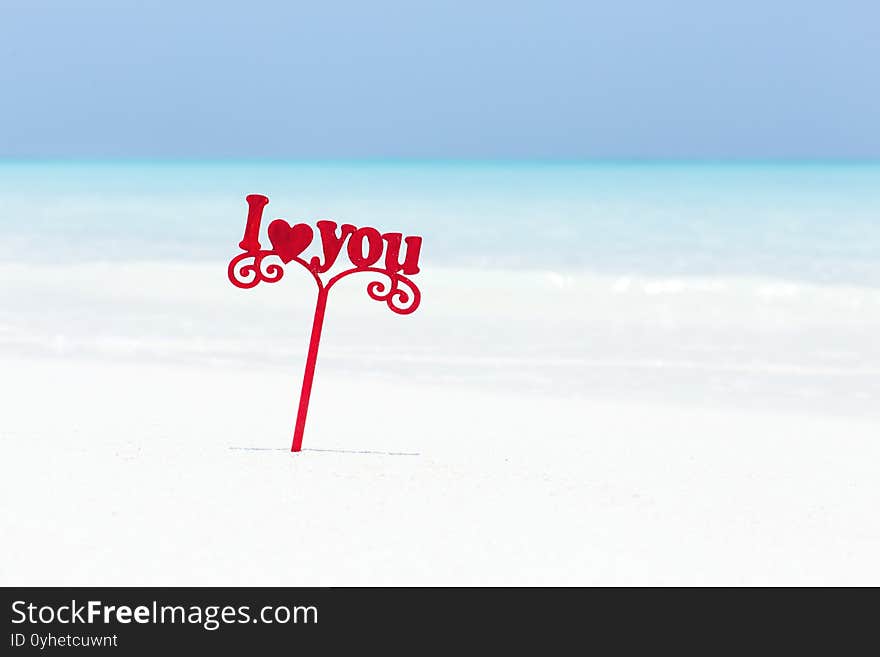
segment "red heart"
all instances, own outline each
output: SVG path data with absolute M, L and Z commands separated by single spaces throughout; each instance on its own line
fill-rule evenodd
M 291 227 L 287 222 L 281 219 L 276 219 L 268 225 L 268 236 L 275 251 L 284 263 L 287 263 L 295 258 L 311 243 L 313 236 L 313 230 L 309 225 L 300 223 Z

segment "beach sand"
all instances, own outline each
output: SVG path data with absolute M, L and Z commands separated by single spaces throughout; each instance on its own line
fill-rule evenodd
M 345 282 L 330 299 L 302 454 L 289 450 L 315 292 L 304 276 L 244 292 L 229 286 L 222 267 L 203 264 L 133 262 L 124 264 L 0 265 L 0 435 L 4 456 L 0 461 L 0 582 L 5 585 L 705 584 L 880 584 L 880 477 L 880 409 L 880 290 L 762 278 L 647 278 L 544 271 L 507 272 L 429 268 L 420 275 L 424 304 L 414 315 L 400 318 L 366 296 L 363 283 Z

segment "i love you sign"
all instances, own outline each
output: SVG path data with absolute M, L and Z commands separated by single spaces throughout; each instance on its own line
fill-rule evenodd
M 270 222 L 266 232 L 271 248 L 262 248 L 260 238 L 263 211 L 269 200 L 265 195 L 247 195 L 248 213 L 244 236 L 238 246 L 244 251 L 231 259 L 227 275 L 234 286 L 244 289 L 252 288 L 261 283 L 273 283 L 281 280 L 288 264 L 295 263 L 305 269 L 313 278 L 317 286 L 317 299 L 292 445 L 292 452 L 301 451 L 306 418 L 326 306 L 329 292 L 338 281 L 351 274 L 366 273 L 373 275 L 366 288 L 367 294 L 374 300 L 385 302 L 393 312 L 404 315 L 414 312 L 420 304 L 420 291 L 409 277 L 417 274 L 422 238 L 394 232 L 382 233 L 373 227 L 362 227 L 325 220 L 315 222 L 317 231 L 305 223 L 290 224 L 282 218 Z M 317 238 L 322 255 L 305 259 L 302 255 Z

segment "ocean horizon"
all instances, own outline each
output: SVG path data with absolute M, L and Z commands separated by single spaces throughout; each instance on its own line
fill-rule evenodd
M 318 219 L 403 229 L 426 236 L 423 259 L 426 266 L 590 272 L 617 275 L 680 276 L 765 276 L 819 283 L 880 287 L 880 162 L 764 162 L 386 161 L 149 161 L 127 160 L 41 161 L 0 160 L 0 257 L 9 262 L 88 261 L 107 259 L 208 261 L 228 259 L 241 236 L 247 193 L 268 195 L 267 216 L 312 222 Z

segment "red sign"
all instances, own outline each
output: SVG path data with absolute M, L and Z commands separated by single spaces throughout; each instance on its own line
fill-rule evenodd
M 243 238 L 239 245 L 243 252 L 232 259 L 228 267 L 228 276 L 233 285 L 245 289 L 254 287 L 261 282 L 274 283 L 283 277 L 286 265 L 292 262 L 298 263 L 310 273 L 317 285 L 318 294 L 292 445 L 293 453 L 301 450 L 306 418 L 328 294 L 335 283 L 345 276 L 364 272 L 378 275 L 379 279 L 367 283 L 366 292 L 372 299 L 385 302 L 393 312 L 403 315 L 414 312 L 420 303 L 420 290 L 408 277 L 417 274 L 422 238 L 418 236 L 405 237 L 400 233 L 380 233 L 376 228 L 344 224 L 340 227 L 333 221 L 322 220 L 316 223 L 323 257 L 314 256 L 307 261 L 300 255 L 313 243 L 315 232 L 309 224 L 299 223 L 292 226 L 284 219 L 275 219 L 268 225 L 267 235 L 272 248 L 262 250 L 259 238 L 263 211 L 269 200 L 265 195 L 247 195 L 248 217 Z M 346 257 L 352 266 L 328 277 L 327 272 Z

